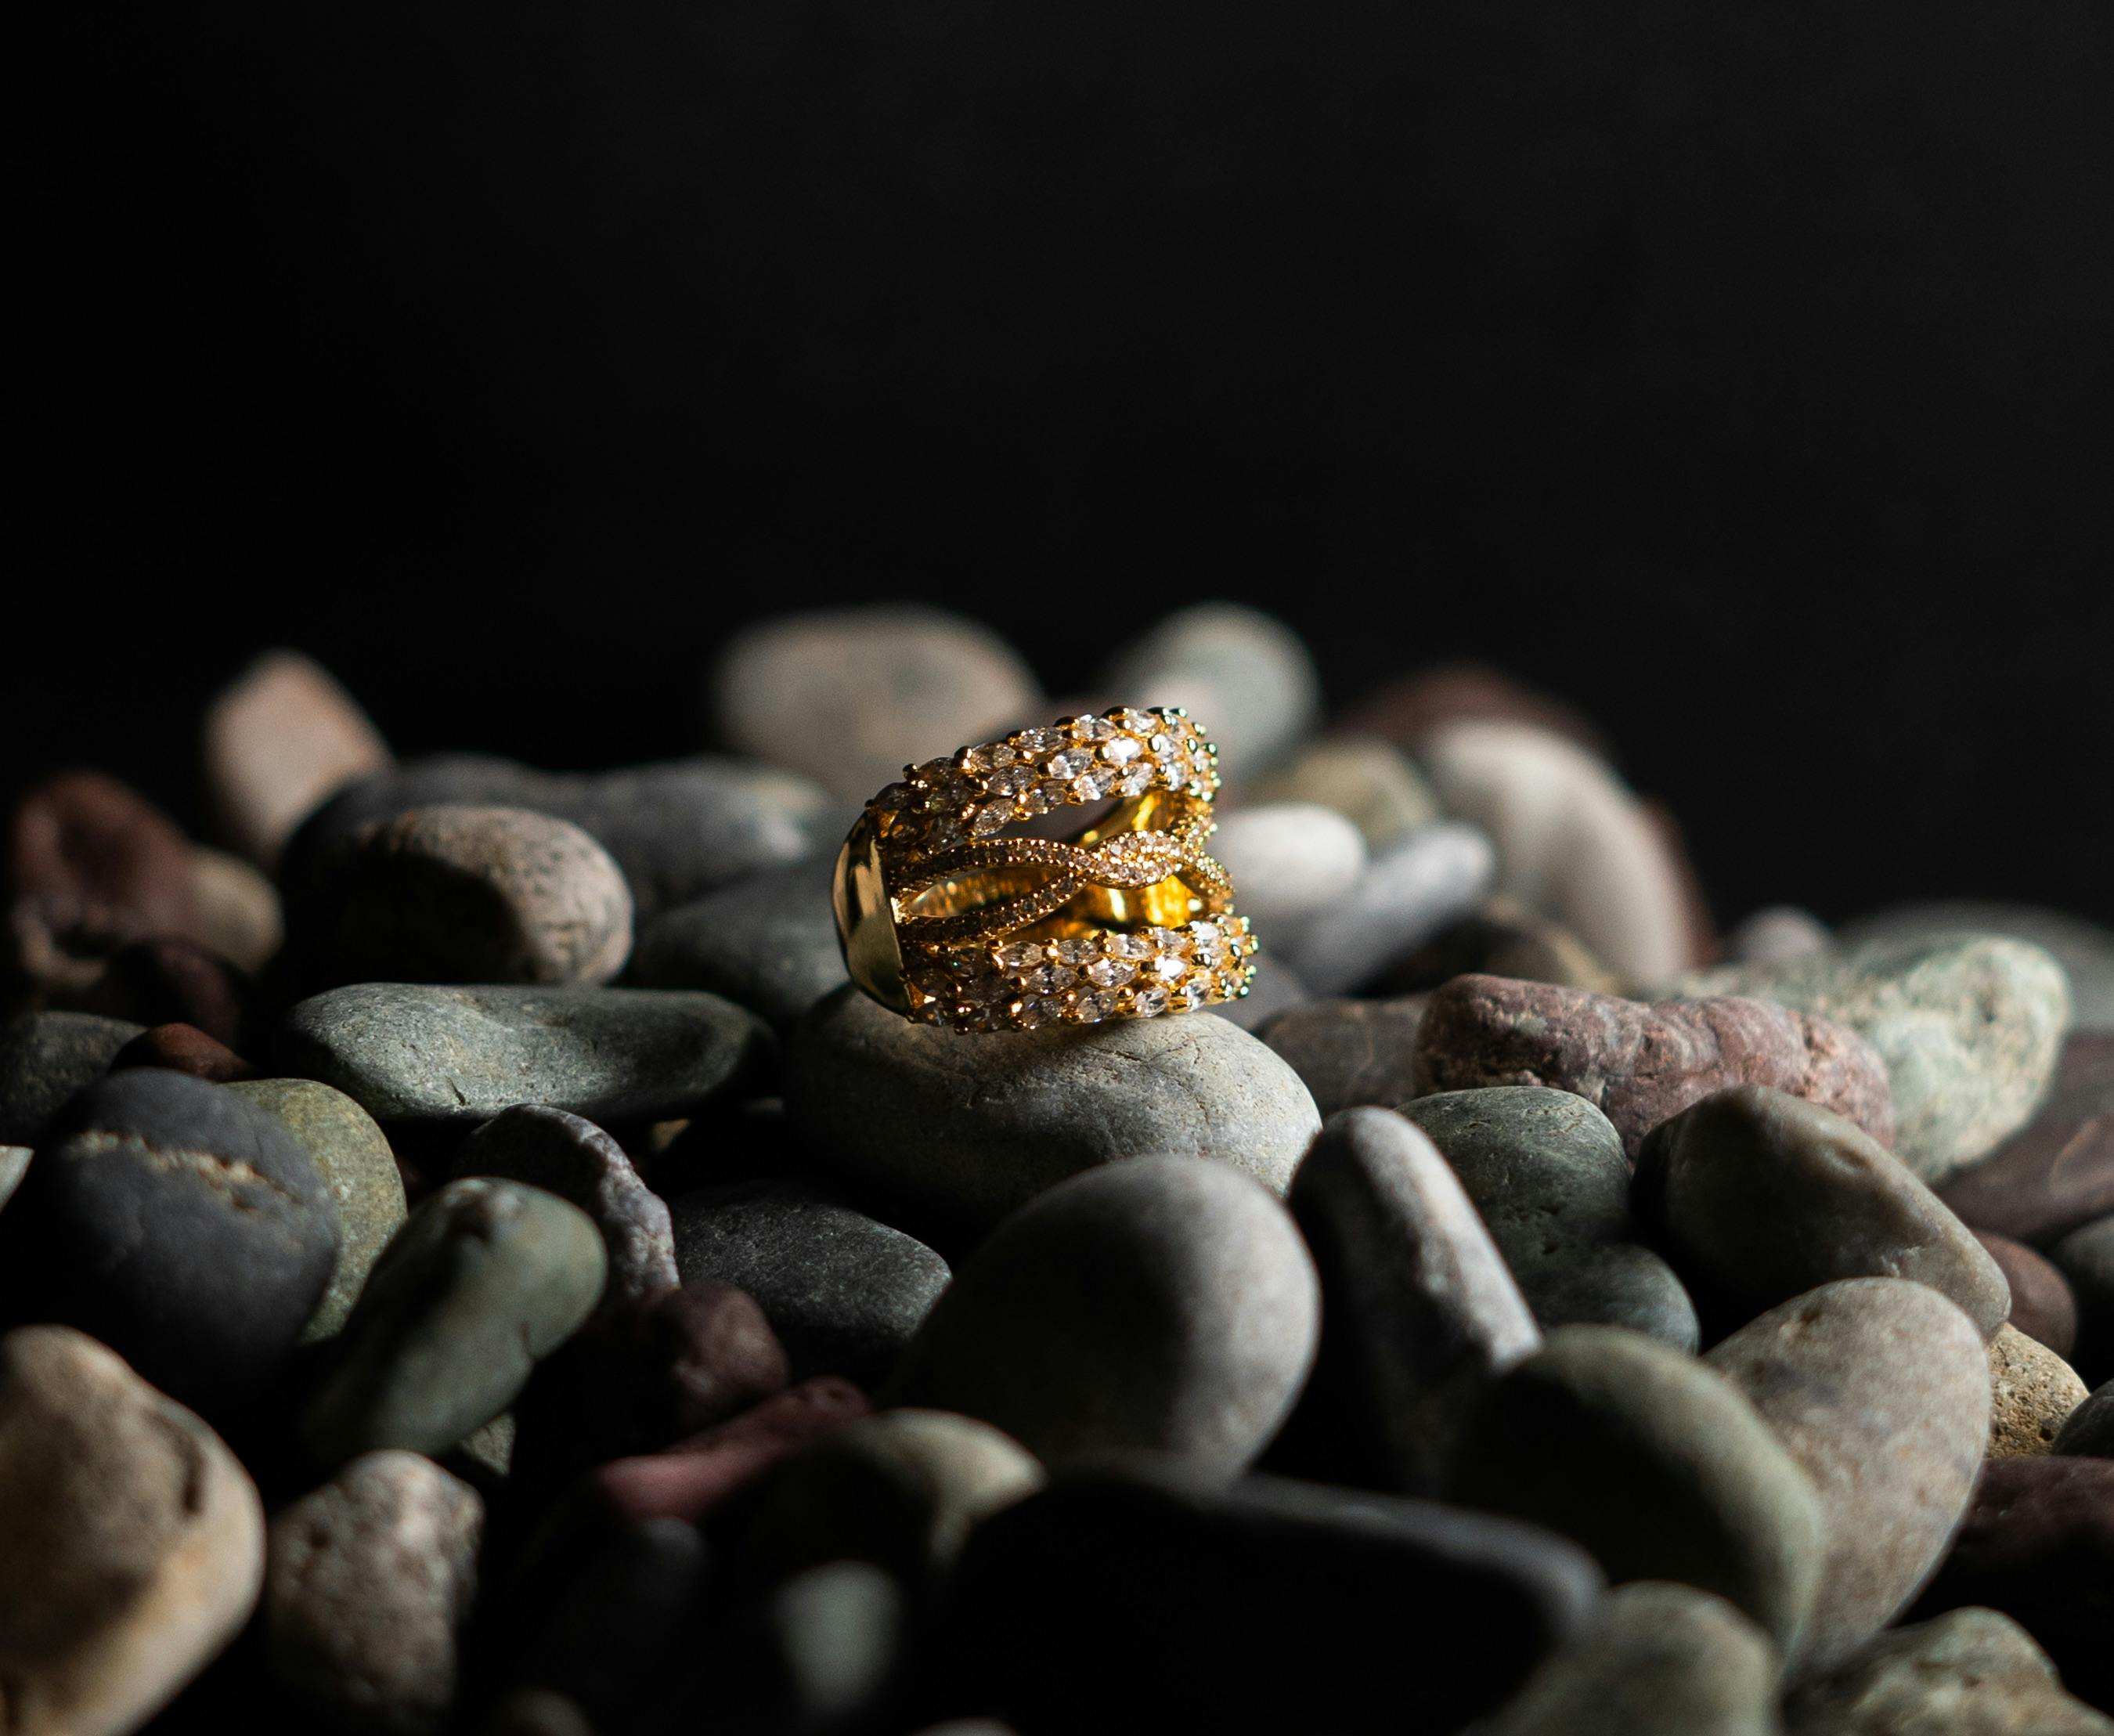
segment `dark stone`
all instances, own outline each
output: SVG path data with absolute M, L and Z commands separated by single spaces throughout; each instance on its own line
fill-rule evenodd
M 1325 1117 L 1349 1107 L 1368 1105 L 1400 1106 L 1418 1093 L 1414 1074 L 1416 1037 L 1428 996 L 1419 996 L 1391 1000 L 1323 999 L 1291 1009 L 1257 1029 L 1264 1042 L 1293 1068 Z
M 1420 1092 L 1529 1083 L 1575 1091 L 1603 1109 L 1633 1158 L 1650 1129 L 1716 1089 L 1740 1083 L 1771 1085 L 1846 1115 L 1884 1145 L 1892 1138 L 1892 1113 L 1885 1068 L 1864 1040 L 1820 1019 L 1764 1001 L 1730 998 L 1643 1003 L 1583 991 L 1485 976 L 1457 978 L 1432 995 L 1417 1033 L 1416 1067 Z
M 1274 956 L 1263 962 L 1245 993 L 1213 1009 L 1218 1016 L 1238 1028 L 1256 1035 L 1280 1015 L 1311 1002 L 1311 993 L 1284 960 Z
M 1387 685 L 1348 715 L 1337 726 L 1345 733 L 1375 735 L 1414 752 L 1426 735 L 1447 724 L 1462 720 L 1491 720 L 1529 724 L 1566 738 L 1589 752 L 1609 758 L 1612 746 L 1585 712 L 1491 666 L 1470 661 L 1434 665 Z
M 15 1255 L 36 1273 L 29 1289 L 40 1317 L 78 1326 L 107 1342 L 159 1389 L 213 1417 L 246 1407 L 288 1358 L 330 1279 L 341 1238 L 334 1206 L 313 1163 L 284 1122 L 225 1088 L 167 1070 L 134 1070 L 112 1075 L 86 1090 L 49 1129 L 5 1222 L 21 1239 Z
M 212 1083 L 226 1083 L 257 1079 L 257 1070 L 225 1044 L 191 1024 L 175 1023 L 153 1026 L 128 1042 L 109 1062 L 112 1071 L 135 1068 L 159 1068 L 181 1072 Z
M 1439 932 L 1418 950 L 1392 967 L 1375 986 L 1375 993 L 1389 996 L 1430 992 L 1459 974 L 1480 973 L 1613 993 L 1621 992 L 1622 983 L 1568 928 L 1509 898 L 1496 896 Z
M 230 962 L 200 944 L 182 938 L 162 937 L 133 941 L 112 953 L 94 983 L 67 996 L 65 1004 L 78 1010 L 150 1026 L 186 1023 L 238 1052 L 252 1041 L 257 996 L 247 977 Z
M 2052 1448 L 2057 1454 L 2114 1459 L 2114 1381 L 2111 1381 L 2091 1394 L 2065 1421 Z
M 2077 1303 L 2066 1278 L 2045 1256 L 2023 1244 L 1992 1232 L 1978 1230 L 1974 1234 L 2005 1275 L 2011 1294 L 2010 1323 L 2066 1359 L 2075 1349 L 2078 1328 Z
M 1277 1729 L 1399 1736 L 1409 1704 L 1418 1727 L 1448 1731 L 1502 1702 L 1548 1655 L 1584 1630 L 1600 1594 L 1601 1574 L 1582 1550 L 1553 1534 L 1502 1518 L 1414 1501 L 1260 1476 L 1222 1490 L 1177 1463 L 1134 1455 L 1097 1473 L 1062 1480 L 986 1522 L 972 1537 L 957 1578 L 953 1652 L 964 1668 L 963 1691 L 1038 1736 L 1163 1736 L 1169 1730 Z M 1243 1612 L 1268 1612 L 1266 1642 Z
M 2072 1034 L 2065 1044 L 2048 1099 L 2030 1122 L 1990 1156 L 1946 1183 L 1940 1195 L 1965 1222 L 2041 1246 L 2093 1220 L 2114 1212 L 2114 1033 Z
M 114 1057 L 142 1032 L 136 1024 L 79 1013 L 43 1012 L 20 1014 L 0 1026 L 0 1143 L 36 1146 L 54 1115 L 79 1092 L 106 1074 Z
M 2079 1331 L 2075 1365 L 2088 1381 L 2098 1381 L 2114 1375 L 2114 1213 L 2071 1231 L 2049 1250 L 2051 1258 L 2069 1282 L 2078 1307 Z
M 701 899 L 670 909 L 641 928 L 626 980 L 642 987 L 710 990 L 753 1010 L 780 1030 L 789 1027 L 812 1005 L 847 980 L 830 901 L 832 862 L 815 860 L 766 871 Z
M 677 1200 L 673 1207 L 675 1257 L 684 1281 L 716 1280 L 748 1293 L 761 1305 L 790 1359 L 794 1378 L 839 1373 L 869 1389 L 885 1380 L 952 1276 L 946 1261 L 915 1239 L 867 1216 L 812 1183 L 760 1181 L 693 1193 Z

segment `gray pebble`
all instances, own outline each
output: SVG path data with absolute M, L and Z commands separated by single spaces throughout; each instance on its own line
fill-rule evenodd
M 512 1182 L 474 1179 L 451 1182 L 420 1204 L 383 1253 L 338 1341 L 341 1354 L 303 1411 L 302 1432 L 320 1459 L 334 1465 L 377 1448 L 396 1446 L 431 1454 L 449 1448 L 508 1407 L 539 1360 L 582 1326 L 601 1299 L 607 1267 L 602 1234 L 583 1212 L 554 1195 Z
M 522 1102 L 544 1104 L 603 1121 L 654 1120 L 685 1116 L 751 1074 L 772 1048 L 769 1031 L 755 1015 L 713 994 L 561 986 L 455 987 L 368 983 L 337 988 L 300 1001 L 287 1012 L 277 1047 L 287 1070 L 320 1079 L 350 1095 L 376 1119 L 478 1123 Z
M 1967 1508 L 1988 1444 L 1991 1408 L 1988 1354 L 1977 1327 L 1952 1303 L 1922 1284 L 1874 1276 L 1829 1283 L 1762 1315 L 1711 1349 L 1705 1361 L 1746 1395 L 1806 1473 L 1820 1501 L 1828 1559 L 1803 1656 L 1809 1667 L 1821 1670 L 1844 1660 L 1903 1608 L 1935 1568 Z
M 477 1555 L 483 1523 L 483 1504 L 472 1488 L 418 1454 L 388 1450 L 363 1455 L 346 1465 L 330 1481 L 280 1510 L 270 1524 L 263 1612 L 265 1650 L 273 1676 L 308 1714 L 336 1729 L 418 1736 L 442 1728 L 456 1702 L 461 1638 L 477 1588 Z
M 1766 1633 L 1727 1601 L 1688 1585 L 1645 1581 L 1617 1587 L 1603 1601 L 1593 1623 L 1580 1638 L 1551 1657 L 1499 1714 L 1473 1728 L 1469 1736 L 1782 1736 L 1775 1707 L 1778 1657 Z
M 1640 1212 L 1664 1229 L 1684 1266 L 1743 1319 L 1836 1279 L 1878 1276 L 1911 1279 L 1934 1288 L 1965 1311 L 1987 1340 L 2008 1319 L 2012 1299 L 2002 1270 L 1969 1229 L 1895 1156 L 1853 1122 L 1814 1103 L 1767 1087 L 1741 1084 L 1714 1092 L 1657 1126 L 1644 1142 L 1635 1180 Z
M 25 1146 L 0 1145 L 0 1208 L 3 1208 L 13 1195 L 25 1175 L 34 1153 L 32 1148 Z
M 2030 906 L 1953 901 L 1909 905 L 1874 914 L 1844 926 L 1844 944 L 1853 946 L 1878 941 L 1895 942 L 2001 935 L 2037 946 L 2054 956 L 2065 969 L 2072 989 L 2074 1030 L 2114 1033 L 2114 931 L 2066 913 Z
M 584 1210 L 602 1234 L 609 1262 L 606 1306 L 680 1283 L 669 1207 L 643 1182 L 619 1143 L 593 1122 L 562 1110 L 525 1104 L 509 1109 L 472 1132 L 456 1157 L 454 1175 L 497 1177 L 540 1188 Z
M 1718 1593 L 1758 1622 L 1787 1654 L 1794 1650 L 1814 1610 L 1825 1551 L 1820 1509 L 1802 1471 L 1744 1396 L 1711 1367 L 1641 1335 L 1611 1326 L 1573 1326 L 1552 1331 L 1545 1347 L 1494 1385 L 1469 1433 L 1455 1493 L 1461 1501 L 1545 1526 L 1576 1540 L 1595 1555 L 1613 1580 L 1672 1579 Z
M 1304 1086 L 1256 1039 L 1207 1012 L 1013 1033 L 965 1035 L 899 1018 L 847 986 L 816 1006 L 789 1038 L 784 1096 L 790 1120 L 819 1152 L 851 1178 L 892 1196 L 891 1219 L 944 1247 L 974 1237 L 1046 1189 L 1085 1170 L 1146 1154 L 1207 1157 L 1282 1192 L 1320 1121 Z
M 1370 737 L 1331 736 L 1310 743 L 1261 778 L 1239 786 L 1242 799 L 1259 802 L 1316 802 L 1336 810 L 1356 824 L 1370 850 L 1382 850 L 1403 835 L 1443 818 L 1437 795 L 1407 756 L 1390 743 Z
M 306 1079 L 238 1081 L 224 1088 L 260 1106 L 286 1124 L 313 1162 L 336 1209 L 341 1234 L 338 1253 L 328 1285 L 301 1335 L 304 1344 L 334 1336 L 349 1317 L 376 1259 L 407 1216 L 407 1201 L 401 1175 L 383 1132 L 356 1102 L 333 1088 Z
M 1308 1376 L 1318 1336 L 1319 1291 L 1313 1262 L 1288 1214 L 1264 1189 L 1221 1164 L 1153 1157 L 1100 1168 L 1056 1186 L 1003 1224 L 962 1268 L 908 1348 L 881 1403 L 959 1411 L 998 1426 L 1046 1463 L 1126 1446 L 1178 1453 L 1209 1475 L 1237 1476 L 1277 1430 Z
M 2054 1665 L 2025 1628 L 1994 1610 L 1970 1606 L 1882 1634 L 1838 1670 L 1800 1687 L 1786 1703 L 1787 1736 L 2114 1736 L 2114 1720 L 2064 1693 Z
M 1323 1115 L 1361 1105 L 1400 1106 L 1416 1096 L 1415 1045 L 1426 997 L 1415 996 L 1387 1000 L 1330 999 L 1314 1001 L 1274 1019 L 1261 1032 L 1263 1040 L 1298 1074 Z
M 675 1257 L 684 1283 L 710 1279 L 744 1290 L 761 1306 L 789 1358 L 794 1380 L 819 1374 L 841 1375 L 869 1389 L 884 1381 L 950 1280 L 948 1262 L 924 1244 L 843 1203 L 819 1186 L 796 1180 L 760 1180 L 702 1190 L 679 1197 L 674 1206 Z
M 1424 1130 L 1459 1176 L 1543 1329 L 1578 1322 L 1625 1326 L 1692 1354 L 1700 1333 L 1694 1303 L 1666 1260 L 1640 1242 L 1630 1209 L 1631 1172 L 1620 1135 L 1603 1113 L 1576 1093 L 1544 1087 L 1520 1085 L 1439 1093 L 1403 1104 L 1402 1112 Z
M 1122 703 L 1141 707 L 1182 705 L 1218 745 L 1224 776 L 1239 778 L 1262 772 L 1285 756 L 1311 728 L 1320 712 L 1320 683 L 1311 656 L 1296 634 L 1271 616 L 1240 605 L 1217 602 L 1197 605 L 1172 615 L 1142 634 L 1126 637 L 1123 651 L 1107 672 L 1104 686 Z
M 1370 1444 L 1347 1455 L 1381 1466 L 1389 1486 L 1403 1493 L 1433 1495 L 1444 1484 L 1465 1424 L 1491 1379 L 1538 1349 L 1541 1336 L 1517 1285 L 1456 1175 L 1421 1131 L 1390 1109 L 1363 1106 L 1331 1115 L 1296 1175 L 1287 1200 L 1320 1273 L 1325 1327 L 1309 1400 Z
M 2064 1455 L 2114 1458 L 2114 1381 L 2110 1381 L 2090 1394 L 2068 1417 L 2053 1443 L 2052 1452 Z
M 662 914 L 640 931 L 626 980 L 642 987 L 708 990 L 750 1009 L 778 1028 L 788 1027 L 819 999 L 847 981 L 830 902 L 831 864 L 812 861 L 771 870 Z
M 1448 821 L 1407 835 L 1373 859 L 1364 874 L 1326 916 L 1296 935 L 1284 950 L 1301 980 L 1316 995 L 1341 995 L 1369 981 L 1419 947 L 1444 926 L 1472 910 L 1489 887 L 1495 862 L 1489 840 L 1474 827 Z
M 1808 911 L 1794 906 L 1776 905 L 1755 911 L 1734 926 L 1724 938 L 1724 957 L 1732 963 L 1747 964 L 1775 964 L 1823 952 L 1833 947 L 1835 939 L 1825 924 Z
M 107 1071 L 112 1058 L 145 1028 L 129 1021 L 69 1012 L 22 1013 L 0 1024 L 0 1143 L 35 1147 L 56 1112 L 79 1092 Z
M 1988 1154 L 2030 1118 L 2052 1081 L 2071 1013 L 2068 987 L 2060 964 L 2039 948 L 1999 937 L 1874 944 L 1855 950 L 1691 973 L 1679 980 L 1683 994 L 1746 996 L 1778 1001 L 1855 1031 L 1876 1050 L 1887 1067 L 1897 1118 L 1896 1152 L 1910 1167 L 1933 1186 Z
M 1246 994 L 1212 1009 L 1215 1015 L 1239 1029 L 1255 1034 L 1280 1015 L 1310 1002 L 1311 997 L 1305 987 L 1281 959 L 1264 959 Z
M 1238 809 L 1220 818 L 1208 849 L 1232 878 L 1239 910 L 1281 947 L 1311 922 L 1333 919 L 1336 908 L 1354 889 L 1367 865 L 1367 847 L 1357 828 L 1339 813 L 1311 801 L 1288 801 Z

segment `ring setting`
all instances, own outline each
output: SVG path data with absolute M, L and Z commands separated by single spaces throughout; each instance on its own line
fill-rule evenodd
M 1001 1031 L 1155 1016 L 1219 1004 L 1244 996 L 1255 973 L 1256 937 L 1233 907 L 1232 884 L 1207 850 L 1219 781 L 1215 749 L 1179 708 L 1119 708 L 1027 730 L 914 767 L 869 801 L 840 853 L 832 892 L 840 938 L 852 980 L 873 999 L 910 1019 L 966 1031 Z M 1066 807 L 1097 808 L 1114 804 L 1066 840 L 1009 832 Z

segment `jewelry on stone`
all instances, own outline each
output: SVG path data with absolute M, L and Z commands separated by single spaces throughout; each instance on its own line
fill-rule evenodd
M 1179 708 L 1123 708 L 1028 730 L 914 767 L 869 801 L 838 856 L 832 895 L 840 943 L 852 981 L 876 1001 L 913 1019 L 968 1031 L 1014 1030 L 1155 1016 L 1220 1004 L 1247 993 L 1257 945 L 1247 920 L 1234 913 L 1231 882 L 1204 848 L 1215 827 L 1216 751 Z M 1114 799 L 1117 805 L 1066 841 L 1001 833 L 1066 805 L 1087 807 Z

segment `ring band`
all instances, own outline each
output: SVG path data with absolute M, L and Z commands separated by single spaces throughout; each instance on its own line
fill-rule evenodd
M 1064 719 L 914 767 L 870 800 L 839 854 L 832 893 L 839 935 L 851 980 L 876 1001 L 913 1019 L 968 1031 L 1012 1030 L 1158 1015 L 1224 1003 L 1247 993 L 1257 944 L 1247 919 L 1234 914 L 1231 882 L 1204 848 L 1213 833 L 1217 752 L 1179 708 L 1115 708 L 1100 715 Z M 1000 833 L 1065 806 L 1091 807 L 1114 799 L 1117 805 L 1067 841 Z

